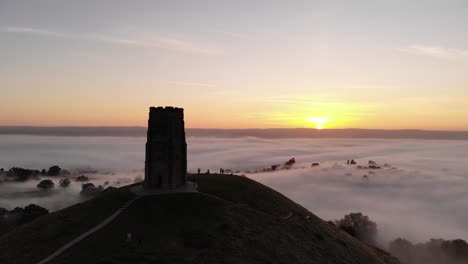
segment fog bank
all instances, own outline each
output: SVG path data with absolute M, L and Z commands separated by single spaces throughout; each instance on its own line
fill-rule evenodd
M 468 211 L 466 207 L 468 198 L 468 141 L 353 139 L 271 139 L 247 138 L 210 138 L 188 137 L 189 170 L 194 171 L 198 168 L 216 171 L 220 168 L 238 170 L 253 170 L 284 162 L 293 157 L 298 161 L 291 170 L 248 174 L 246 175 L 279 191 L 326 220 L 337 219 L 348 213 L 361 211 L 377 223 L 382 239 L 387 240 L 402 236 L 413 241 L 422 241 L 440 237 L 447 239 L 461 238 L 468 241 Z M 102 137 L 50 137 L 1 135 L 0 140 L 0 167 L 7 169 L 13 166 L 40 169 L 56 164 L 66 169 L 93 168 L 114 173 L 102 177 L 126 179 L 130 181 L 141 173 L 144 165 L 144 138 Z M 77 196 L 77 189 L 70 188 L 70 192 L 61 192 L 46 198 L 34 198 L 38 205 L 50 208 L 54 201 Z M 361 170 L 345 164 L 347 159 L 354 159 L 361 165 L 367 165 L 367 160 L 374 160 L 381 165 L 388 163 L 391 167 L 374 170 Z M 24 185 L 0 184 L 0 193 L 4 194 L 12 191 L 21 192 L 27 185 L 30 192 L 38 182 L 28 183 Z M 27 198 L 0 195 L 0 207 L 23 205 Z M 320 166 L 311 168 L 311 162 L 319 162 Z M 97 183 L 105 178 L 90 181 Z
M 186 135 L 194 137 L 242 138 L 245 137 L 252 137 L 273 139 L 286 138 L 369 138 L 392 139 L 430 139 L 439 140 L 443 139 L 456 140 L 468 140 L 468 131 L 438 131 L 407 129 L 399 130 L 367 129 L 328 129 L 300 128 L 278 128 L 256 129 L 214 129 L 192 128 L 186 128 Z M 91 137 L 95 136 L 106 137 L 146 137 L 147 127 L 52 127 L 18 126 L 0 126 L 0 135 L 31 135 L 54 136 L 85 137 Z

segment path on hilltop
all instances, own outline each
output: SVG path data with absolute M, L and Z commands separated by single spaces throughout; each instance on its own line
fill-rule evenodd
M 91 229 L 74 239 L 58 249 L 54 252 L 42 260 L 37 263 L 38 264 L 44 264 L 49 262 L 60 255 L 67 250 L 83 240 L 91 235 L 96 232 L 100 230 L 106 226 L 110 223 L 116 218 L 135 201 L 141 196 L 137 196 L 132 199 L 131 199 L 126 202 L 117 210 L 110 216 Z
M 66 251 L 100 230 L 107 226 L 111 223 L 136 201 L 141 198 L 147 196 L 155 196 L 176 194 L 185 193 L 198 193 L 204 196 L 212 198 L 218 200 L 227 201 L 219 196 L 198 191 L 196 183 L 190 183 L 180 188 L 171 190 L 159 189 L 155 189 L 151 190 L 145 189 L 141 185 L 133 187 L 131 191 L 135 196 L 127 201 L 111 215 L 86 232 L 77 237 L 61 247 L 48 256 L 37 263 L 38 264 L 45 264 L 50 262 L 55 259 L 61 255 Z M 292 217 L 293 213 L 289 212 L 288 216 L 279 217 L 283 220 L 286 220 Z
M 85 239 L 103 228 L 109 224 L 114 220 L 127 209 L 130 205 L 141 197 L 145 196 L 154 195 L 159 195 L 179 193 L 194 192 L 198 192 L 196 184 L 190 183 L 181 188 L 170 190 L 157 189 L 149 191 L 144 189 L 142 185 L 134 187 L 130 190 L 137 196 L 127 201 L 111 215 L 95 226 L 86 232 L 67 243 L 45 258 L 36 264 L 45 264 L 51 261 L 59 256 L 72 247 Z

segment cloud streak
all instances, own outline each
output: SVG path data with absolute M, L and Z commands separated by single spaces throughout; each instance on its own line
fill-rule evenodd
M 0 27 L 0 32 L 9 33 L 16 33 L 29 34 L 45 36 L 65 37 L 72 37 L 69 35 L 65 34 L 47 30 L 34 28 L 20 27 Z
M 427 56 L 439 59 L 449 60 L 460 59 L 468 59 L 468 50 L 448 48 L 440 46 L 428 45 L 419 44 L 415 44 L 404 48 L 401 48 L 400 51 L 407 53 L 424 56 Z
M 145 35 L 132 38 L 124 38 L 104 36 L 98 36 L 93 38 L 96 40 L 121 45 L 141 47 L 148 48 L 157 48 L 177 51 L 189 53 L 195 53 L 213 56 L 216 55 L 222 54 L 222 50 L 214 46 L 198 44 L 190 41 L 168 36 L 147 34 Z
M 205 83 L 190 82 L 172 81 L 168 81 L 168 83 L 173 84 L 185 86 L 205 87 L 215 87 L 218 85 Z
M 129 37 L 118 37 L 105 35 L 73 34 L 37 28 L 6 26 L 8 27 L 0 27 L 0 32 L 7 33 L 25 34 L 42 36 L 47 37 L 53 37 L 77 39 L 89 40 L 103 42 L 111 44 L 147 48 L 155 48 L 175 51 L 189 53 L 193 53 L 214 56 L 224 53 L 221 49 L 212 45 L 197 43 L 189 40 L 165 35 L 149 34 L 134 34 Z

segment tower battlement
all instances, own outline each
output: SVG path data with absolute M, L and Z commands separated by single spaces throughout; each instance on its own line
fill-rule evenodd
M 183 112 L 183 108 L 174 107 L 170 106 L 164 106 L 166 107 L 159 106 L 161 107 L 150 107 L 150 113 L 153 112 Z
M 145 186 L 155 188 L 177 188 L 185 183 L 187 168 L 187 149 L 185 138 L 185 130 L 183 108 L 171 107 L 167 106 L 165 107 L 150 107 L 148 126 L 146 149 L 145 172 Z

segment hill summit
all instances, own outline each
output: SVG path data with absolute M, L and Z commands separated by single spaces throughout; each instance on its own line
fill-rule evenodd
M 210 174 L 212 175 L 194 175 L 200 192 L 184 193 L 168 193 L 142 196 L 137 199 L 109 224 L 53 259 L 50 263 L 253 263 L 323 263 L 338 264 L 357 263 L 400 264 L 398 260 L 381 250 L 357 240 L 275 191 L 248 178 L 238 176 Z M 0 237 L 0 263 L 37 263 L 65 244 L 97 225 L 128 201 L 134 199 L 135 195 L 130 190 L 136 186 L 128 186 L 104 193 L 93 199 L 39 218 L 27 224 L 13 230 Z

